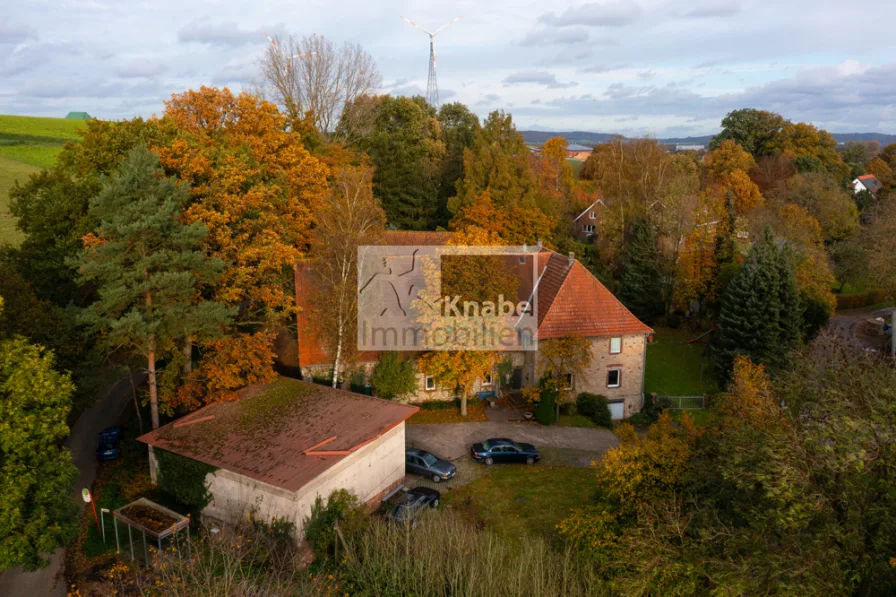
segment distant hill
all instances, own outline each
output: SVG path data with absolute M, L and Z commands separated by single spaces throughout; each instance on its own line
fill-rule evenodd
M 611 134 L 582 131 L 564 132 L 536 131 L 521 131 L 527 144 L 540 145 L 550 138 L 560 136 L 565 137 L 568 143 L 574 143 L 586 145 L 593 145 L 607 142 L 617 135 Z M 884 146 L 896 142 L 896 135 L 877 133 L 833 133 L 834 138 L 840 143 L 844 143 L 848 141 L 869 141 L 876 140 Z M 658 142 L 670 145 L 684 144 L 691 145 L 708 145 L 713 136 L 708 134 L 708 136 L 663 138 L 657 138 Z

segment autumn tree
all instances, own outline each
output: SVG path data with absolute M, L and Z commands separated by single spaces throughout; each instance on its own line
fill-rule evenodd
M 341 130 L 337 128 L 343 109 L 358 98 L 374 92 L 381 82 L 381 76 L 371 55 L 357 43 L 345 42 L 339 47 L 322 35 L 314 34 L 298 38 L 292 36 L 276 37 L 260 61 L 263 81 L 278 105 L 283 106 L 289 120 L 295 122 L 310 114 L 316 129 L 321 133 L 339 138 Z
M 201 223 L 185 224 L 180 220 L 189 192 L 185 187 L 161 175 L 158 158 L 144 147 L 137 147 L 130 152 L 128 159 L 90 203 L 90 210 L 99 225 L 95 233 L 85 237 L 86 249 L 77 262 L 83 283 L 96 284 L 99 298 L 83 310 L 81 320 L 101 334 L 109 350 L 123 348 L 137 352 L 147 360 L 149 395 L 153 430 L 159 426 L 159 409 L 156 370 L 157 359 L 188 331 L 195 335 L 217 335 L 229 321 L 230 313 L 222 304 L 201 300 L 197 295 L 197 286 L 214 284 L 224 264 L 207 256 L 201 248 L 207 230 Z
M 814 160 L 819 167 L 832 174 L 836 180 L 845 180 L 850 174 L 849 166 L 844 163 L 836 150 L 838 144 L 831 134 L 810 124 L 804 123 L 792 124 L 788 123 L 776 137 L 770 145 L 769 150 L 773 153 L 783 154 L 791 158 L 799 170 L 807 171 L 799 166 L 799 160 Z M 818 169 L 814 166 L 813 171 Z
M 851 241 L 840 241 L 832 244 L 828 250 L 834 276 L 839 284 L 839 291 L 842 292 L 846 284 L 861 286 L 867 279 L 869 274 L 868 267 L 868 255 L 865 249 L 859 242 Z
M 575 380 L 584 378 L 593 357 L 591 342 L 586 338 L 577 334 L 568 334 L 561 337 L 541 340 L 539 344 L 538 356 L 541 362 L 542 376 L 549 388 L 555 392 L 558 398 L 557 407 L 559 415 L 559 402 L 569 402 L 573 400 Z
M 539 199 L 540 207 L 543 212 L 558 218 L 566 217 L 574 211 L 572 202 L 573 198 L 574 176 L 572 167 L 566 159 L 567 140 L 563 137 L 553 137 L 544 143 L 540 156 L 533 158 L 534 168 L 539 187 Z
M 825 242 L 831 242 L 847 239 L 859 231 L 858 213 L 852 192 L 846 190 L 827 172 L 800 174 L 792 177 L 782 186 L 774 190 L 774 195 L 782 201 L 798 205 L 806 209 L 820 224 Z
M 518 246 L 526 244 L 533 245 L 539 241 L 549 239 L 557 223 L 556 219 L 545 215 L 541 210 L 516 206 L 500 208 L 492 199 L 490 190 L 486 190 L 473 200 L 471 204 L 463 208 L 452 220 L 452 228 L 461 232 L 480 231 L 498 236 L 505 244 Z
M 391 400 L 414 393 L 417 387 L 417 368 L 413 360 L 404 358 L 397 351 L 387 351 L 382 354 L 371 375 L 371 384 L 377 396 L 387 400 Z
M 68 375 L 57 372 L 53 353 L 29 342 L 20 336 L 6 337 L 0 332 L 0 476 L 4 489 L 0 502 L 0 570 L 21 566 L 28 572 L 47 566 L 46 556 L 76 537 L 78 527 L 77 508 L 71 497 L 71 489 L 77 474 L 68 449 L 60 445 L 69 432 L 67 423 L 74 387 Z M 0 296 L 0 315 L 3 315 L 4 303 Z
M 315 231 L 313 247 L 314 262 L 311 271 L 313 285 L 310 319 L 323 348 L 333 355 L 332 386 L 336 386 L 345 363 L 352 361 L 357 352 L 358 274 L 359 249 L 364 246 L 378 244 L 385 226 L 385 214 L 379 202 L 373 195 L 372 183 L 373 171 L 369 166 L 348 167 L 337 173 L 330 194 L 319 215 L 319 224 Z
M 892 186 L 894 183 L 894 177 L 893 170 L 889 164 L 879 157 L 871 160 L 868 165 L 867 170 L 868 173 L 873 175 L 885 186 Z

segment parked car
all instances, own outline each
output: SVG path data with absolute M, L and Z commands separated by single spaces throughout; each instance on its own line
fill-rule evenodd
M 527 464 L 533 464 L 541 459 L 537 450 L 533 445 L 525 443 L 519 443 L 507 438 L 493 438 L 482 442 L 473 444 L 471 448 L 471 454 L 474 460 L 490 465 L 496 463 L 523 462 Z
M 121 452 L 120 448 L 120 444 L 123 434 L 123 429 L 120 427 L 109 427 L 100 432 L 99 437 L 98 446 L 96 450 L 96 456 L 98 460 L 103 461 L 113 460 L 118 458 Z
M 406 450 L 406 472 L 421 475 L 430 478 L 433 482 L 438 483 L 444 480 L 448 480 L 455 476 L 456 472 L 456 466 L 447 460 L 441 459 L 424 450 L 410 448 Z
M 395 505 L 387 512 L 388 518 L 400 523 L 415 526 L 417 518 L 428 508 L 434 508 L 438 506 L 440 502 L 440 492 L 436 490 L 424 487 L 418 487 L 406 491 L 403 495 L 398 496 L 390 502 Z

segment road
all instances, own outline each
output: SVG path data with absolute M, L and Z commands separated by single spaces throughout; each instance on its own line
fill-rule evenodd
M 119 419 L 124 409 L 131 403 L 132 396 L 130 384 L 125 376 L 111 388 L 101 400 L 81 414 L 64 444 L 71 451 L 73 461 L 79 472 L 77 480 L 72 489 L 72 495 L 82 507 L 85 505 L 81 498 L 81 488 L 91 487 L 96 475 L 95 449 L 98 433 L 107 427 L 114 425 Z M 63 576 L 64 548 L 60 548 L 53 553 L 48 566 L 35 572 L 25 572 L 19 568 L 7 570 L 0 575 L 0 597 L 43 597 L 49 595 L 55 597 L 65 597 L 67 590 Z M 141 379 L 135 379 L 135 383 L 140 383 Z
M 868 310 L 860 310 L 835 313 L 830 319 L 828 325 L 830 330 L 842 336 L 846 341 L 855 343 L 862 348 L 869 348 L 877 350 L 883 350 L 885 346 L 885 338 L 881 336 L 872 336 L 865 332 L 863 324 L 866 320 L 880 317 L 889 322 L 895 307 L 887 307 L 882 309 Z

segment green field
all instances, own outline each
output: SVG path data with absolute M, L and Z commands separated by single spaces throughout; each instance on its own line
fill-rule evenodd
M 712 364 L 704 355 L 705 347 L 703 343 L 689 344 L 690 339 L 696 337 L 699 333 L 692 333 L 685 329 L 674 329 L 657 327 L 653 343 L 648 346 L 645 379 L 645 392 L 671 396 L 694 396 L 717 391 Z
M 0 244 L 9 243 L 15 245 L 21 241 L 21 235 L 15 228 L 15 220 L 8 210 L 8 193 L 16 181 L 24 182 L 30 174 L 53 165 L 64 144 L 79 139 L 78 131 L 86 127 L 86 121 L 57 118 L 0 115 Z
M 0 157 L 0 245 L 7 243 L 17 245 L 21 240 L 21 234 L 15 227 L 15 218 L 8 212 L 8 192 L 13 186 L 16 180 L 25 181 L 30 174 L 38 172 L 39 168 L 28 164 L 12 160 L 4 157 Z

